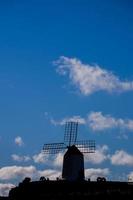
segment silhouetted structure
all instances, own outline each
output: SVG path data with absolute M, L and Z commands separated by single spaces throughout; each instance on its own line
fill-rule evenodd
M 74 146 L 70 146 L 64 156 L 63 164 L 62 177 L 63 179 L 72 181 L 77 180 L 84 180 L 85 176 L 84 178 L 84 159 L 83 154 L 79 151 L 77 147 L 73 145 Z
M 78 122 L 74 122 L 70 121 L 66 123 L 65 130 L 64 139 L 64 143 L 58 143 L 44 144 L 43 151 L 46 154 L 55 154 L 65 149 L 68 149 L 64 156 L 63 163 L 62 177 L 63 179 L 72 181 L 77 180 L 84 180 L 84 158 L 83 153 L 94 153 L 95 151 L 95 142 L 92 140 L 77 141 L 78 126 Z
M 57 153 L 67 148 L 67 150 L 64 156 L 62 175 L 62 179 L 57 178 L 57 180 L 53 181 L 41 176 L 39 181 L 33 181 L 28 177 L 25 178 L 22 183 L 21 183 L 16 187 L 10 190 L 8 200 L 25 200 L 29 199 L 42 200 L 92 200 L 96 199 L 109 200 L 113 200 L 118 197 L 121 200 L 133 200 L 133 182 L 120 182 L 106 181 L 105 177 L 98 177 L 96 181 L 91 181 L 89 178 L 87 182 L 84 178 L 84 158 L 83 153 L 93 153 L 95 149 L 95 145 L 94 141 L 84 141 L 78 142 L 76 141 L 77 137 L 77 128 L 78 124 L 71 122 L 66 125 L 65 132 L 65 139 L 66 143 L 45 144 L 43 148 L 44 153 Z M 68 142 L 68 145 L 65 144 Z
M 95 182 L 87 181 L 72 181 L 62 180 L 54 181 L 50 181 L 44 180 L 46 181 L 40 181 L 25 183 L 20 183 L 18 187 L 15 188 L 10 191 L 9 196 L 10 200 L 25 200 L 29 199 L 44 200 L 91 200 L 95 199 L 110 200 L 115 200 L 113 199 L 118 198 L 121 200 L 129 200 L 133 199 L 133 183 L 121 182 L 115 182 L 99 181 Z

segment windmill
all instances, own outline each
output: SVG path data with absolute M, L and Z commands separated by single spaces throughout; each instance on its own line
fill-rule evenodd
M 78 127 L 78 122 L 71 121 L 67 121 L 65 127 L 64 142 L 62 143 L 54 143 L 44 144 L 43 148 L 43 152 L 46 154 L 56 154 L 62 151 L 67 149 L 67 150 L 64 155 L 63 161 L 62 178 L 66 180 L 72 180 L 70 181 L 80 180 L 84 180 L 84 153 L 94 153 L 95 151 L 95 141 L 93 140 L 85 140 L 77 141 Z

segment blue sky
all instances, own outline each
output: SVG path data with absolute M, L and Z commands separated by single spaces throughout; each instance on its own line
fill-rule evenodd
M 122 179 L 127 180 L 127 175 L 132 176 L 133 158 L 132 140 L 133 138 L 133 114 L 132 110 L 133 94 L 133 61 L 132 57 L 133 47 L 133 4 L 131 0 L 100 0 L 55 0 L 26 0 L 20 1 L 10 0 L 1 0 L 0 3 L 0 161 L 0 180 L 1 184 L 12 184 L 16 183 L 24 177 L 29 169 L 33 178 L 34 174 L 47 174 L 51 169 L 50 173 L 57 175 L 61 168 L 56 162 L 61 156 L 54 157 L 56 165 L 45 158 L 39 154 L 44 143 L 51 142 L 59 142 L 63 140 L 64 128 L 61 124 L 63 119 L 67 119 L 77 117 L 82 123 L 79 128 L 79 139 L 95 139 L 97 146 L 97 163 L 91 158 L 86 158 L 86 167 L 88 176 L 104 175 L 111 179 Z M 14 177 L 10 177 L 3 178 L 8 169 L 12 174 L 14 171 Z M 17 176 L 17 171 L 21 172 L 21 177 Z M 3 190 L 0 194 L 5 194 Z

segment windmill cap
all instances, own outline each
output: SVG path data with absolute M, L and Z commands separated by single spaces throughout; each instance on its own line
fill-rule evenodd
M 82 154 L 78 148 L 74 145 L 73 145 L 69 147 L 68 146 L 68 151 L 65 153 L 67 154 L 70 153 L 68 154 L 77 155 L 82 155 Z

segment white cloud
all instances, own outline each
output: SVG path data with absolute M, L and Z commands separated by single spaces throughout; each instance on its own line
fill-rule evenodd
M 129 130 L 133 130 L 133 120 L 129 119 L 126 125 L 126 126 Z
M 21 146 L 24 144 L 24 143 L 21 137 L 19 136 L 17 136 L 14 141 L 16 145 Z
M 16 186 L 10 183 L 0 183 L 0 196 L 8 196 L 9 190 L 14 187 Z
M 0 169 L 0 180 L 9 180 L 19 178 L 23 178 L 27 176 L 33 177 L 36 172 L 36 168 L 35 167 L 31 165 L 31 166 L 26 167 L 18 166 L 9 166 L 1 168 Z
M 38 179 L 42 176 L 47 177 L 45 178 L 56 179 L 57 177 L 61 177 L 61 171 L 57 170 L 50 169 L 42 170 L 37 170 L 35 166 L 28 166 L 24 167 L 20 166 L 7 166 L 0 169 L 0 180 L 13 181 L 11 180 L 18 179 L 20 181 L 21 181 L 26 177 L 30 177 L 37 180 Z M 105 176 L 109 174 L 109 169 L 107 168 L 103 169 L 97 168 L 99 169 L 95 169 L 91 168 L 92 169 L 87 169 L 86 168 L 85 173 L 87 179 L 88 177 L 93 179 L 98 177 L 99 176 Z
M 43 176 L 52 180 L 56 179 L 57 177 L 61 177 L 61 172 L 57 170 L 47 169 L 49 170 L 39 171 L 38 170 L 39 177 Z
M 12 181 L 18 179 L 20 181 L 21 181 L 26 177 L 31 177 L 33 179 L 39 179 L 41 175 L 42 176 L 49 177 L 50 179 L 54 179 L 60 175 L 61 175 L 61 172 L 60 171 L 51 169 L 41 170 L 36 169 L 36 167 L 31 165 L 32 166 L 18 166 L 14 165 L 16 166 L 7 166 L 0 169 L 0 180 L 5 180 L 5 181 L 9 180 Z
M 109 158 L 108 151 L 108 146 L 106 145 L 101 146 L 103 147 L 99 146 L 98 146 L 95 152 L 96 153 L 90 154 L 85 155 L 85 162 L 89 162 L 93 164 L 100 164 Z
M 83 118 L 80 116 L 75 116 L 71 117 L 67 117 L 63 119 L 58 121 L 53 119 L 51 119 L 51 123 L 56 126 L 57 125 L 65 125 L 65 123 L 70 121 L 74 122 L 78 122 L 80 124 L 85 124 L 86 123 L 84 118 Z
M 133 182 L 133 171 L 131 172 L 127 175 L 128 179 L 128 182 Z
M 47 155 L 42 152 L 40 152 L 40 153 L 33 156 L 33 159 L 35 163 L 46 163 L 48 160 L 49 155 Z
M 36 167 L 31 165 L 32 166 L 25 166 L 27 167 L 19 166 L 7 166 L 0 169 L 0 181 L 9 181 L 11 182 L 15 180 L 17 185 L 18 185 L 18 183 L 22 181 L 25 177 L 30 177 L 32 179 L 39 180 L 39 179 L 41 176 L 45 176 L 46 178 L 55 179 L 60 176 L 61 178 L 61 172 L 57 170 L 48 169 L 46 170 L 37 170 Z M 0 195 L 4 196 L 8 196 L 9 190 L 13 187 L 15 187 L 15 185 L 10 183 L 0 183 Z
M 101 131 L 114 128 L 124 129 L 126 130 L 133 131 L 133 120 L 129 119 L 115 118 L 109 115 L 103 115 L 102 112 L 90 112 L 92 113 L 88 114 L 87 124 L 88 124 L 90 128 L 94 131 Z
M 53 165 L 57 167 L 61 167 L 63 164 L 63 155 L 65 154 L 61 153 L 58 153 L 55 157 L 53 161 Z
M 113 154 L 110 158 L 112 164 L 115 165 L 121 165 L 125 166 L 125 165 L 129 166 L 133 166 L 133 155 L 131 155 L 126 152 L 122 150 L 117 150 L 114 155 Z
M 53 155 L 46 154 L 42 152 L 40 152 L 40 153 L 33 156 L 33 161 L 36 163 L 44 163 L 48 165 L 49 166 L 61 167 L 63 163 L 63 155 L 65 155 L 61 152 L 57 154 Z
M 11 156 L 14 161 L 22 162 L 26 162 L 31 160 L 30 156 L 20 156 L 16 154 L 12 154 Z
M 79 115 L 70 117 L 66 117 L 60 120 L 57 120 L 51 119 L 51 123 L 55 125 L 61 125 L 61 126 L 65 124 L 66 122 L 71 121 L 78 122 L 79 124 L 86 125 L 91 129 L 94 131 L 102 131 L 110 129 L 119 129 L 124 130 L 133 131 L 133 119 L 129 119 L 117 118 L 113 117 L 110 115 L 104 115 L 101 111 L 97 112 L 91 111 L 93 112 L 88 113 L 86 118 L 85 116 L 84 118 L 80 116 Z M 126 136 L 125 134 L 124 138 Z
M 63 164 L 63 159 L 64 153 L 61 152 L 53 156 L 51 156 L 47 155 L 42 152 L 42 153 L 37 154 L 33 156 L 33 159 L 35 163 L 47 163 L 48 167 L 49 166 L 61 167 Z M 95 152 L 96 153 L 90 154 L 85 154 L 85 162 L 95 164 L 100 164 L 106 160 L 110 158 L 109 157 L 108 151 L 109 149 L 107 145 L 102 145 L 104 146 L 98 146 Z
M 70 58 L 62 56 L 58 59 L 58 60 L 53 63 L 58 66 L 57 68 L 57 72 L 62 75 L 69 75 L 69 78 L 73 84 L 74 85 L 78 88 L 83 95 L 89 95 L 93 93 L 98 91 L 117 92 L 122 92 L 129 91 L 133 90 L 133 81 L 122 81 L 115 75 L 111 72 L 105 69 L 104 69 L 97 65 L 84 64 L 79 60 L 75 58 Z
M 94 181 L 95 179 L 96 181 L 97 177 L 105 177 L 109 175 L 110 173 L 109 169 L 107 168 L 102 169 L 100 168 L 94 169 L 96 168 L 89 168 L 91 169 L 86 169 L 85 172 L 85 177 L 88 178 L 89 178 Z
M 116 127 L 120 124 L 119 123 L 118 121 L 120 120 L 117 120 L 109 115 L 105 115 L 105 116 L 100 112 L 91 112 L 88 116 L 88 123 L 91 129 L 95 131 L 98 131 L 107 129 Z

